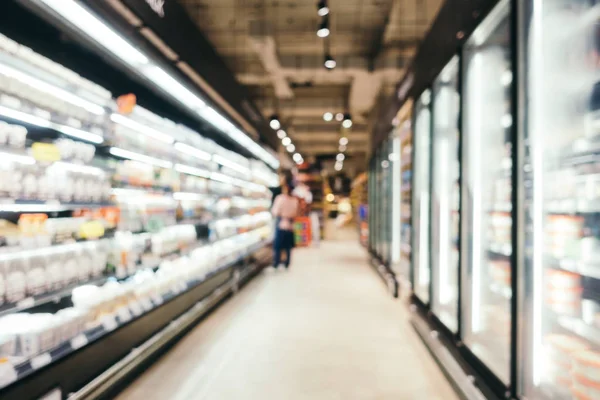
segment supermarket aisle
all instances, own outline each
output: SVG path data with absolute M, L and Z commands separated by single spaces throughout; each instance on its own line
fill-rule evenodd
M 249 284 L 242 292 L 219 308 L 124 392 L 119 400 L 147 400 L 152 399 L 193 400 L 326 399 L 405 399 L 452 400 L 456 397 L 446 380 L 408 323 L 405 306 L 390 298 L 379 279 L 366 263 L 365 252 L 354 239 L 323 242 L 319 249 L 297 249 L 291 271 L 266 271 Z

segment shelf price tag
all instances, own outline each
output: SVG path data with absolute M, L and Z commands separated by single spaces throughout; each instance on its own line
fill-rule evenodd
M 73 350 L 76 350 L 83 347 L 88 344 L 88 340 L 86 336 L 84 334 L 80 334 L 71 339 L 70 343 Z
M 39 369 L 47 365 L 52 361 L 52 356 L 48 353 L 44 353 L 32 358 L 30 361 L 31 367 L 35 370 Z
M 112 331 L 117 328 L 118 325 L 114 316 L 115 315 L 106 315 L 101 320 L 104 330 L 108 332 Z

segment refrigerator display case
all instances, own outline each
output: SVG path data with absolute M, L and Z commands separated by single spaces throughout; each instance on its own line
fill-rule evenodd
M 523 348 L 527 349 L 522 366 L 523 392 L 530 399 L 600 399 L 600 118 L 600 1 L 540 0 L 524 2 L 522 8 L 524 27 L 522 41 L 526 47 L 524 86 L 527 92 L 526 121 L 520 137 L 524 159 L 522 168 L 525 191 L 523 195 L 524 224 L 523 243 L 524 298 L 522 302 L 528 323 L 523 330 Z
M 427 89 L 421 95 L 416 103 L 414 116 L 415 120 L 414 157 L 415 170 L 413 180 L 413 224 L 413 246 L 413 284 L 414 292 L 423 303 L 430 303 L 430 282 L 431 272 L 429 239 L 430 231 L 430 191 L 431 143 L 431 112 L 430 108 L 431 98 L 431 92 Z
M 431 304 L 432 310 L 444 325 L 454 333 L 458 330 L 459 253 L 458 249 L 459 237 L 459 177 L 460 173 L 459 154 L 459 109 L 460 97 L 458 93 L 459 67 L 459 59 L 456 55 L 442 71 L 435 81 L 433 87 L 433 111 L 432 152 L 433 156 L 432 169 L 431 226 L 431 244 L 432 286 L 433 297 Z
M 391 262 L 392 244 L 392 228 L 393 222 L 389 219 L 393 212 L 392 208 L 393 202 L 392 195 L 393 174 L 392 170 L 393 164 L 390 160 L 391 156 L 392 144 L 389 140 L 385 140 L 377 150 L 375 156 L 371 159 L 369 185 L 369 197 L 371 206 L 369 215 L 370 233 L 370 246 L 371 250 L 381 261 L 385 265 L 389 266 Z
M 505 384 L 509 385 L 510 373 L 511 336 L 512 216 L 511 212 L 512 180 L 512 148 L 511 86 L 512 82 L 510 35 L 510 7 L 508 1 L 503 1 L 492 11 L 474 32 L 463 48 L 463 103 L 462 182 L 461 249 L 463 306 L 462 313 L 462 334 L 465 345 Z

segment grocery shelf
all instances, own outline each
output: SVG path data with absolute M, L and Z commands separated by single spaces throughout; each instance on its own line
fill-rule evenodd
M 160 330 L 177 323 L 179 317 L 204 299 L 212 295 L 223 296 L 229 293 L 234 285 L 248 279 L 256 268 L 257 264 L 251 265 L 251 271 L 246 270 L 234 274 L 233 270 L 234 266 L 243 262 L 241 268 L 248 268 L 248 259 L 255 252 L 269 244 L 271 240 L 266 240 L 230 256 L 219 267 L 208 273 L 202 278 L 174 285 L 170 291 L 160 296 L 155 296 L 123 307 L 116 314 L 103 317 L 99 325 L 52 349 L 15 365 L 13 373 L 4 374 L 1 383 L 0 396 L 3 400 L 39 398 L 59 387 L 63 394 L 75 393 L 124 357 L 138 346 Z
M 82 285 L 88 284 L 93 285 L 102 285 L 109 279 L 115 277 L 111 275 L 112 276 L 105 276 L 94 278 L 88 281 L 82 282 L 76 282 L 59 289 L 35 296 L 28 297 L 15 303 L 6 304 L 0 307 L 0 317 L 17 312 L 30 311 L 41 306 L 53 303 L 58 303 L 66 297 L 70 297 L 73 289 Z
M 37 211 L 44 212 L 55 212 L 82 209 L 89 209 L 109 207 L 113 207 L 117 204 L 109 202 L 100 202 L 96 203 L 90 202 L 67 202 L 55 200 L 48 200 L 44 201 L 40 200 L 18 199 L 6 198 L 0 198 L 0 212 L 33 212 Z
M 550 265 L 556 266 L 563 270 L 576 273 L 586 277 L 592 278 L 596 280 L 600 280 L 600 264 L 594 264 L 583 262 L 578 261 L 570 259 L 563 259 L 559 260 L 553 259 L 549 259 Z
M 578 213 L 583 214 L 596 213 L 600 213 L 600 200 L 574 199 L 566 199 L 564 200 L 553 200 L 548 202 L 547 208 L 547 212 L 553 214 L 574 214 Z
M 558 316 L 557 320 L 560 326 L 565 329 L 572 332 L 577 335 L 585 339 L 596 346 L 600 346 L 600 328 L 592 326 L 587 324 L 582 320 L 578 318 L 565 316 Z

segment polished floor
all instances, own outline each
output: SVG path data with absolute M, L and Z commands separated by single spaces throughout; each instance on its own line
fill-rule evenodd
M 404 399 L 451 400 L 458 398 L 409 324 L 406 306 L 390 297 L 380 279 L 366 263 L 366 254 L 351 231 L 334 229 L 334 239 L 322 243 L 316 248 L 294 250 L 292 268 L 288 271 L 267 269 L 240 292 L 209 316 L 158 362 L 121 394 L 119 399 L 136 400 L 164 399 L 175 400 L 260 400 L 266 399 L 301 400 L 400 400 Z

